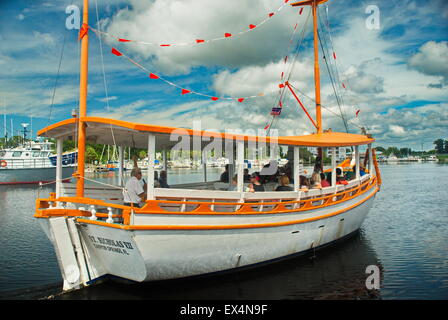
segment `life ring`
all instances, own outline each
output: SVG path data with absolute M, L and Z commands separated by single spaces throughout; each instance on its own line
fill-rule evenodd
M 1 160 L 0 162 L 0 166 L 2 167 L 6 167 L 7 166 L 7 162 L 5 160 Z

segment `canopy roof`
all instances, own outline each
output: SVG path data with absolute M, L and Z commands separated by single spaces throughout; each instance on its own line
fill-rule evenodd
M 112 145 L 126 146 L 138 148 L 147 148 L 148 144 L 148 133 L 153 133 L 156 137 L 156 149 L 167 149 L 172 147 L 182 140 L 179 136 L 186 137 L 202 137 L 201 142 L 202 148 L 212 141 L 232 142 L 232 140 L 243 141 L 247 144 L 256 141 L 267 144 L 276 142 L 280 145 L 297 146 L 332 147 L 361 145 L 373 143 L 375 140 L 364 135 L 352 134 L 336 132 L 328 132 L 320 134 L 314 134 L 299 136 L 268 137 L 226 133 L 170 127 L 135 123 L 112 119 L 96 117 L 84 117 L 83 120 L 87 125 L 86 132 L 86 139 L 87 143 L 105 144 Z M 39 136 L 51 138 L 62 138 L 65 140 L 72 140 L 77 138 L 78 118 L 71 118 L 46 127 L 38 132 Z M 195 139 L 194 139 L 190 139 L 193 144 Z

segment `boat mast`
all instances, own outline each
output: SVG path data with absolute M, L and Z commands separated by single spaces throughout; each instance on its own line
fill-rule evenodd
M 322 128 L 321 107 L 320 84 L 319 56 L 318 47 L 318 42 L 317 19 L 317 8 L 318 2 L 315 0 L 312 5 L 313 16 L 314 50 L 314 65 L 315 87 L 315 92 L 316 112 L 317 132 L 318 134 L 322 133 Z
M 78 129 L 78 168 L 76 176 L 77 180 L 77 191 L 76 193 L 78 197 L 84 197 L 84 185 L 85 163 L 85 151 L 86 129 L 86 125 L 83 118 L 86 117 L 87 103 L 88 66 L 88 43 L 89 45 L 88 36 L 88 0 L 83 0 L 83 23 L 80 31 L 81 45 L 80 74 L 79 116 Z
M 318 21 L 317 8 L 319 4 L 329 1 L 327 0 L 306 0 L 304 1 L 300 1 L 290 4 L 294 7 L 299 6 L 303 6 L 307 5 L 311 6 L 313 17 L 313 29 L 314 51 L 314 67 L 315 89 L 316 115 L 316 121 L 317 133 L 320 135 L 323 131 L 321 112 L 321 105 L 320 82 L 319 55 L 318 44 Z

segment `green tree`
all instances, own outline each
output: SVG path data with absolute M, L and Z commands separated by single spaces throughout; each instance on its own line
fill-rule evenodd
M 432 143 L 436 145 L 435 149 L 437 152 L 438 153 L 443 153 L 444 151 L 444 140 L 442 139 L 437 139 Z

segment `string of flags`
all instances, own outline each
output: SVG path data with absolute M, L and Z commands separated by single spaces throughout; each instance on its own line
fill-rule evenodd
M 168 84 L 181 90 L 181 95 L 190 94 L 194 94 L 209 98 L 213 101 L 224 100 L 233 100 L 241 103 L 248 99 L 256 98 L 259 97 L 264 96 L 273 92 L 265 93 L 261 93 L 254 95 L 243 97 L 222 97 L 214 96 L 198 92 L 185 88 L 174 83 L 149 70 L 132 59 L 126 55 L 122 52 L 115 48 L 111 48 L 111 53 L 119 57 L 125 58 L 130 62 L 137 66 L 139 68 L 147 73 L 149 78 L 155 80 L 160 80 Z
M 236 33 L 232 33 L 226 32 L 221 36 L 216 38 L 208 39 L 195 39 L 194 41 L 177 43 L 166 43 L 148 42 L 139 40 L 127 39 L 101 31 L 89 26 L 90 29 L 97 33 L 114 39 L 119 42 L 126 43 L 132 43 L 146 45 L 151 45 L 163 47 L 184 46 L 188 46 L 200 44 L 205 43 L 209 43 L 241 35 L 251 31 L 265 23 L 271 19 L 274 15 L 282 10 L 287 4 L 290 0 L 282 0 L 283 2 L 281 6 L 277 9 L 267 14 L 265 18 L 259 22 L 255 24 L 249 24 L 246 29 Z M 301 12 L 303 9 L 301 7 Z

